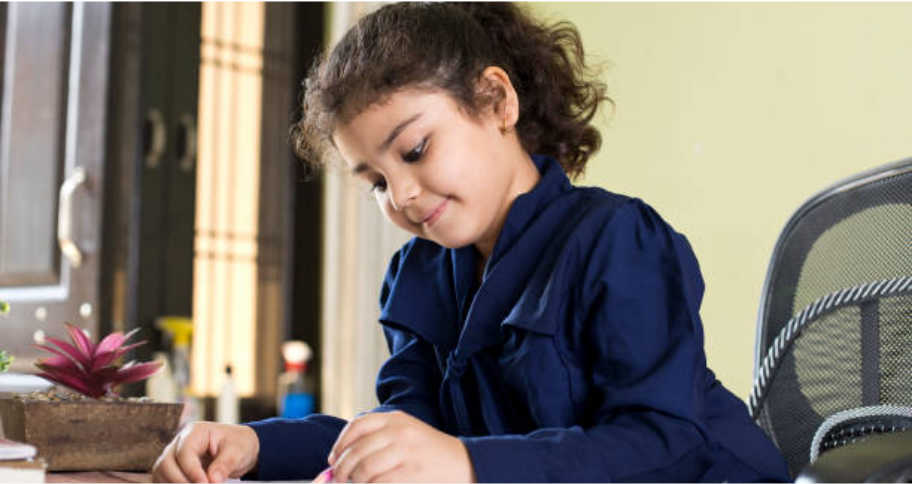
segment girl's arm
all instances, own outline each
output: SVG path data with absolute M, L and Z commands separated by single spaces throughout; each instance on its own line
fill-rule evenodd
M 437 370 L 436 356 L 430 343 L 422 340 L 406 330 L 395 329 L 389 326 L 384 326 L 384 331 L 390 350 L 391 356 L 380 369 L 377 379 L 377 396 L 381 404 L 374 412 L 402 411 L 425 422 L 432 427 L 440 429 L 440 418 L 437 400 L 442 377 Z
M 315 414 L 302 419 L 288 419 L 276 418 L 247 424 L 256 432 L 260 442 L 260 455 L 255 478 L 259 480 L 289 480 L 314 477 L 326 468 L 329 453 L 348 421 L 327 415 Z M 377 397 L 382 404 L 372 412 L 402 411 L 421 420 L 433 428 L 439 428 L 439 418 L 436 400 L 436 392 L 440 385 L 440 375 L 436 368 L 436 360 L 432 346 L 406 331 L 384 326 L 385 335 L 392 355 L 380 369 L 377 380 Z M 388 292 L 387 284 L 395 278 L 400 259 L 398 253 L 391 262 L 381 299 L 381 307 Z
M 296 480 L 313 478 L 327 466 L 326 458 L 335 441 L 347 423 L 345 419 L 319 414 L 315 414 L 301 419 L 289 418 L 275 418 L 243 424 L 250 427 L 256 432 L 260 446 L 255 475 L 249 475 L 244 478 L 258 480 Z
M 348 421 L 339 418 L 317 414 L 301 419 L 288 419 L 276 418 L 247 424 L 256 432 L 260 442 L 259 461 L 255 478 L 259 480 L 284 480 L 314 477 L 327 466 L 327 456 Z M 423 421 L 433 427 L 438 428 L 438 412 L 435 399 L 435 389 L 439 387 L 439 377 L 435 372 L 435 360 L 431 346 L 407 332 L 384 328 L 392 355 L 384 364 L 379 372 L 377 387 L 378 398 L 383 404 L 373 411 L 378 412 L 402 411 Z

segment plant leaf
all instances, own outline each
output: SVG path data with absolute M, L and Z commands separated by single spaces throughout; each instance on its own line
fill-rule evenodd
M 68 375 L 58 374 L 51 374 L 43 372 L 36 375 L 51 381 L 65 386 L 85 395 L 93 398 L 97 398 L 104 395 L 104 393 L 98 394 L 97 390 L 94 390 L 90 388 L 81 380 Z
M 83 368 L 90 368 L 92 360 L 92 355 L 82 353 L 80 349 L 67 342 L 51 337 L 45 337 L 46 341 L 55 345 L 62 350 L 73 359 L 76 363 L 80 364 Z M 47 346 L 48 350 L 50 347 L 48 344 Z
M 75 374 L 83 374 L 83 369 L 80 367 L 68 357 L 64 356 L 51 356 L 46 358 L 40 359 L 34 365 L 47 372 L 62 371 L 71 372 Z
M 14 359 L 13 355 L 9 355 L 6 351 L 0 350 L 0 372 L 5 372 L 8 368 Z
M 99 342 L 95 349 L 95 355 L 104 352 L 111 352 L 122 346 L 126 339 L 122 332 L 115 332 L 110 334 L 109 334 Z
M 113 385 L 117 385 L 139 381 L 148 378 L 160 370 L 163 365 L 163 361 L 153 361 L 140 364 L 135 364 L 134 360 L 122 367 L 117 371 L 117 375 L 113 379 Z
M 82 367 L 82 363 L 76 359 L 71 355 L 69 353 L 51 346 L 38 344 L 32 344 L 33 347 L 47 351 L 59 356 L 70 360 L 76 365 Z M 78 351 L 70 345 L 70 348 L 78 353 Z M 60 343 L 67 344 L 62 342 Z
M 85 375 L 84 371 L 68 358 L 60 356 L 55 356 L 40 360 L 34 364 L 45 374 L 55 378 L 69 382 L 76 380 L 81 382 L 81 387 L 90 387 L 85 380 Z M 67 385 L 72 388 L 72 385 Z
M 98 369 L 113 363 L 118 358 L 127 352 L 139 346 L 144 345 L 147 341 L 142 341 L 131 345 L 125 346 L 109 351 L 102 353 L 96 353 L 93 363 L 93 369 Z
M 66 321 L 65 325 L 68 332 L 69 332 L 70 338 L 83 353 L 91 357 L 95 352 L 95 345 L 81 329 Z
M 111 393 L 114 385 L 116 384 L 115 380 L 117 376 L 119 369 L 117 366 L 111 365 L 92 372 L 86 375 L 85 383 L 97 393 L 104 395 Z
M 123 346 L 123 344 L 131 338 L 135 333 L 139 331 L 139 327 L 124 335 L 123 333 L 119 332 L 112 333 L 105 337 L 96 347 L 95 352 L 98 353 L 114 351 Z

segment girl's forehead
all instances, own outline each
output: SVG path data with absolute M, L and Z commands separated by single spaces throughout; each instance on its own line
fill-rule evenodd
M 362 112 L 372 111 L 379 114 L 383 114 L 398 111 L 421 109 L 431 107 L 438 109 L 446 105 L 451 105 L 447 107 L 455 108 L 455 104 L 451 96 L 437 90 L 408 89 L 395 92 L 385 96 L 369 106 Z
M 445 93 L 430 91 L 409 90 L 393 93 L 355 113 L 339 120 L 333 132 L 334 138 L 343 132 L 352 132 L 371 131 L 384 126 L 393 126 L 405 120 L 418 115 L 425 119 L 447 118 L 460 112 L 459 106 L 453 98 Z

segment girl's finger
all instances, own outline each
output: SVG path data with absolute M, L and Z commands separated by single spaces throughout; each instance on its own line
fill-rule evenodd
M 207 453 L 207 442 L 210 436 L 203 428 L 193 428 L 194 431 L 180 436 L 175 446 L 173 454 L 176 462 L 182 474 L 191 482 L 204 483 L 208 482 L 207 476 L 202 464 L 202 459 Z
M 183 475 L 185 475 L 190 482 L 203 483 L 208 482 L 206 473 L 202 466 L 201 457 L 197 452 L 185 448 L 175 453 L 175 460 Z
M 363 465 L 364 461 L 378 454 L 388 453 L 393 442 L 392 435 L 388 432 L 380 430 L 365 435 L 352 443 L 346 448 L 333 465 L 334 482 L 347 482 L 351 479 L 357 482 L 364 482 L 363 480 L 354 476 L 357 470 Z
M 334 467 L 339 457 L 351 443 L 359 439 L 363 436 L 384 427 L 388 416 L 381 413 L 375 413 L 357 417 L 347 424 L 337 439 L 330 452 L 328 460 L 330 465 Z
M 404 473 L 406 468 L 404 464 L 395 467 L 379 475 L 373 477 L 369 482 L 376 483 L 386 483 L 407 482 L 410 480 L 408 475 Z
M 160 461 L 156 466 L 153 475 L 153 482 L 189 483 L 188 478 L 182 473 L 172 453 L 172 454 Z
M 405 463 L 403 454 L 400 447 L 389 445 L 362 458 L 350 475 L 350 479 L 354 482 L 377 482 L 378 477 L 391 472 L 395 469 L 403 467 Z
M 233 477 L 236 472 L 239 462 L 243 457 L 240 453 L 240 448 L 236 446 L 223 446 L 220 452 L 214 458 L 207 468 L 206 473 L 210 482 L 224 482 L 226 478 Z

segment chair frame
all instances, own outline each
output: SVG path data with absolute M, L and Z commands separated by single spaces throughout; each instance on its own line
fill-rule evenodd
M 775 280 L 775 272 L 782 254 L 782 249 L 785 241 L 791 234 L 796 224 L 809 212 L 825 201 L 844 192 L 887 178 L 907 173 L 912 171 L 912 158 L 908 158 L 877 167 L 841 180 L 814 195 L 794 212 L 781 232 L 775 245 L 767 271 L 762 291 L 758 314 L 755 343 L 753 381 L 757 381 L 761 374 L 761 369 L 766 352 L 764 348 L 764 342 L 767 337 L 767 326 L 763 324 L 769 311 L 769 299 L 771 281 Z

